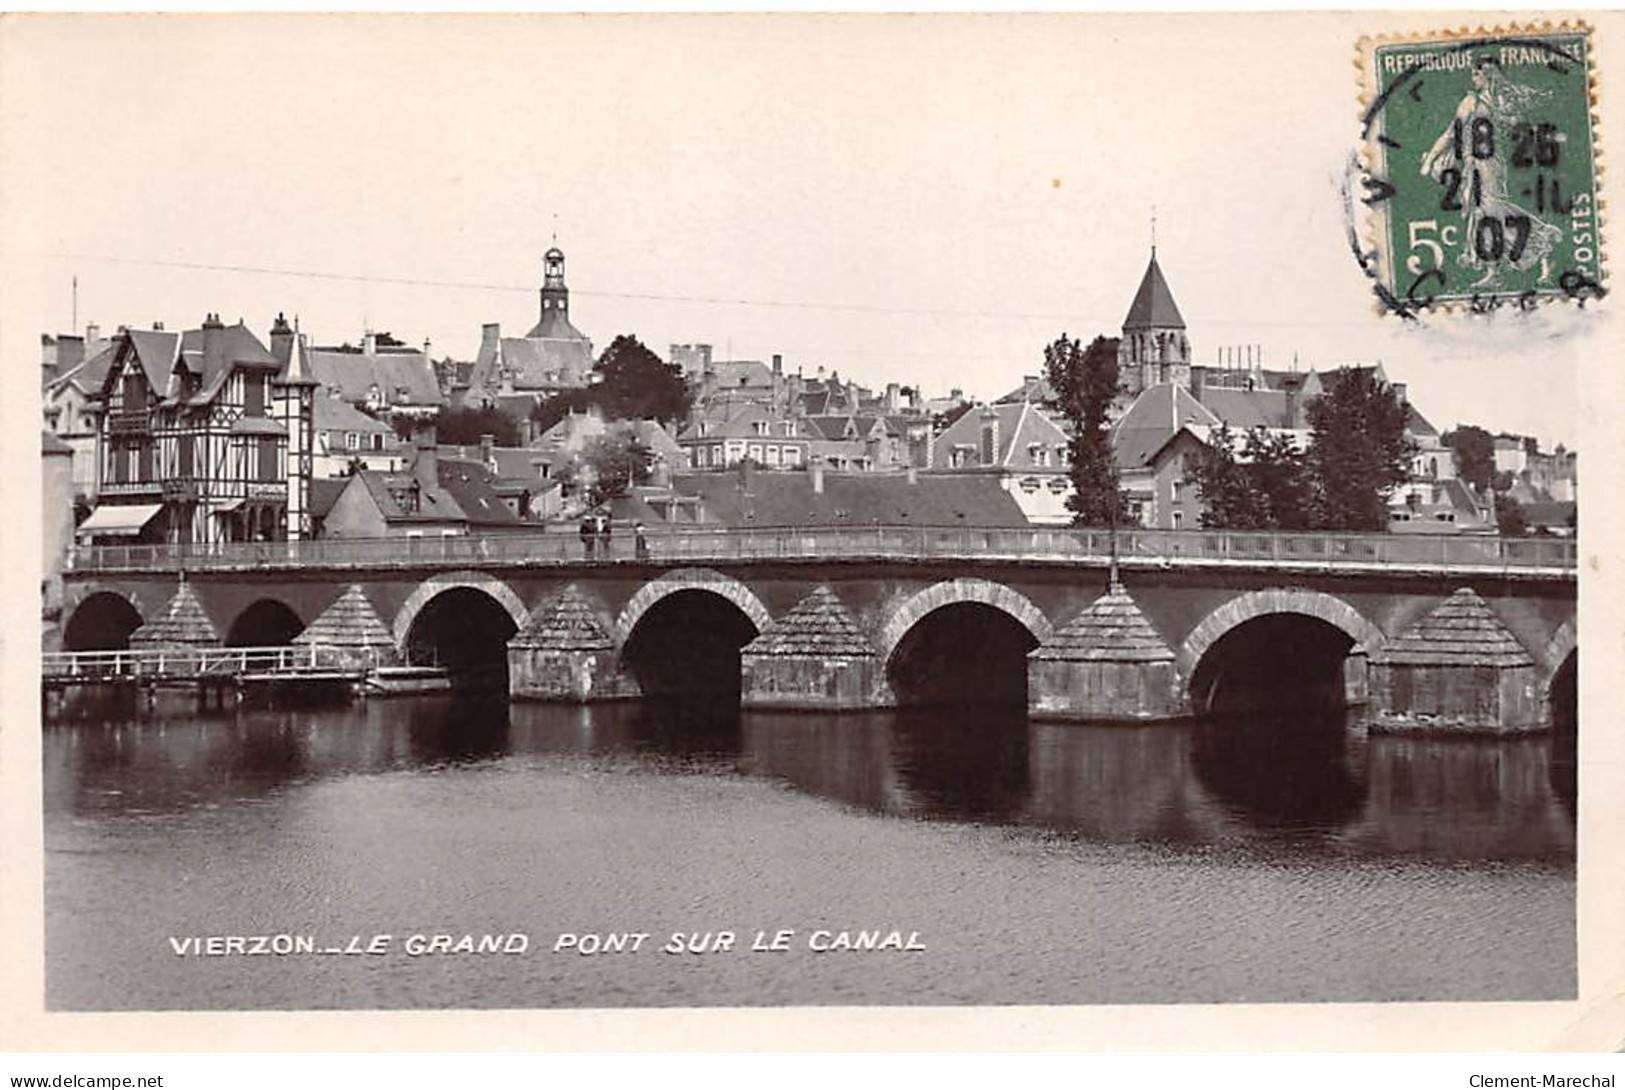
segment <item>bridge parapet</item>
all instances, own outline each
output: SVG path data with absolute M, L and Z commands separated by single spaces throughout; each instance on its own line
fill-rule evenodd
M 1504 539 L 1496 536 L 1238 532 L 1131 529 L 1117 531 L 1045 527 L 1011 528 L 876 526 L 866 527 L 804 527 L 773 529 L 693 529 L 648 533 L 644 554 L 625 535 L 587 555 L 574 535 L 557 532 L 192 545 L 97 546 L 70 550 L 65 574 L 149 571 L 260 570 L 552 566 L 568 568 L 646 562 L 933 560 L 994 561 L 1105 567 L 1115 557 L 1122 568 L 1226 567 L 1283 571 L 1338 571 L 1430 575 L 1502 573 L 1510 578 L 1574 579 L 1578 554 L 1573 540 L 1541 538 Z

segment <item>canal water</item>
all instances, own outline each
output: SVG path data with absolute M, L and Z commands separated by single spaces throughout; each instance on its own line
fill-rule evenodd
M 1351 732 L 1339 716 L 1121 728 L 1029 724 L 1021 714 L 936 710 L 850 715 L 758 714 L 702 705 L 628 704 L 581 708 L 423 697 L 344 707 L 197 712 L 179 707 L 146 721 L 111 711 L 44 730 L 47 1006 L 61 1010 L 436 1008 L 1562 999 L 1576 994 L 1573 746 L 1562 735 L 1511 741 L 1402 739 Z

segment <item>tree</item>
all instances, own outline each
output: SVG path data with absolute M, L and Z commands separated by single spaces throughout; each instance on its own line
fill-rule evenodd
M 587 506 L 596 507 L 625 494 L 630 485 L 648 483 L 654 453 L 628 433 L 616 432 L 596 437 L 584 447 L 579 458 L 565 467 L 560 478 L 568 490 L 584 490 Z
M 596 395 L 591 387 L 565 390 L 540 400 L 533 405 L 529 415 L 535 426 L 535 434 L 539 435 L 545 433 L 571 412 L 585 412 L 596 404 Z
M 438 442 L 457 445 L 477 445 L 483 435 L 491 434 L 499 446 L 520 446 L 520 436 L 517 422 L 507 413 L 497 407 L 467 408 L 441 407 L 436 419 L 436 433 Z
M 1314 491 L 1307 469 L 1307 459 L 1291 436 L 1256 428 L 1248 432 L 1239 458 L 1235 451 L 1235 437 L 1226 425 L 1218 428 L 1190 468 L 1203 502 L 1202 524 L 1208 528 L 1304 530 L 1310 526 Z
M 1074 513 L 1074 526 L 1109 526 L 1128 519 L 1129 505 L 1119 486 L 1117 468 L 1111 451 L 1107 424 L 1108 410 L 1118 391 L 1118 340 L 1098 335 L 1087 348 L 1064 334 L 1045 348 L 1045 374 L 1051 388 L 1056 391 L 1056 406 L 1070 424 L 1069 468 L 1073 489 L 1066 504 Z
M 1366 368 L 1341 371 L 1327 393 L 1312 400 L 1306 407 L 1312 435 L 1306 460 L 1313 488 L 1313 524 L 1320 529 L 1380 532 L 1388 528 L 1387 498 L 1394 488 L 1406 481 L 1414 446 L 1405 434 L 1408 409 L 1395 391 Z
M 1510 495 L 1497 495 L 1495 499 L 1496 517 L 1499 534 L 1504 537 L 1516 537 L 1525 535 L 1528 530 L 1528 522 L 1526 513 L 1520 503 Z
M 624 334 L 616 337 L 601 355 L 593 369 L 601 378 L 591 389 L 595 400 L 608 419 L 655 419 L 664 424 L 686 417 L 692 399 L 680 366 L 667 363 L 631 335 Z
M 1460 425 L 1441 437 L 1441 443 L 1455 452 L 1458 476 L 1480 492 L 1489 492 L 1494 475 L 1493 437 L 1485 429 L 1472 425 Z

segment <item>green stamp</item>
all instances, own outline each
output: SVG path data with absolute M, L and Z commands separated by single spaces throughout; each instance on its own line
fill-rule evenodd
M 1362 42 L 1362 60 L 1367 82 L 1363 122 L 1366 146 L 1361 199 L 1373 212 L 1370 233 L 1357 248 L 1385 308 L 1407 315 L 1445 304 L 1486 311 L 1508 306 L 1527 309 L 1548 298 L 1583 301 L 1604 295 L 1592 95 L 1590 28 L 1566 26 Z

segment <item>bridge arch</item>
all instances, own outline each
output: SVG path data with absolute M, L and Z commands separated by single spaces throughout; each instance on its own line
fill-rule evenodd
M 75 604 L 62 627 L 62 648 L 69 651 L 102 650 L 120 650 L 128 648 L 130 635 L 146 621 L 138 604 L 125 595 L 113 591 L 99 590 L 87 595 Z
M 703 591 L 720 596 L 736 606 L 761 633 L 771 622 L 771 615 L 758 596 L 740 581 L 715 570 L 703 568 L 683 568 L 667 572 L 641 587 L 628 601 L 616 620 L 614 634 L 617 645 L 624 647 L 640 620 L 663 599 L 683 591 Z
M 294 608 L 282 600 L 268 596 L 256 599 L 239 611 L 227 629 L 224 642 L 229 647 L 287 645 L 306 628 L 304 620 Z
M 924 617 L 941 607 L 957 604 L 978 604 L 991 607 L 1008 615 L 1023 626 L 1038 643 L 1046 642 L 1053 633 L 1054 625 L 1045 614 L 1024 595 L 1002 584 L 978 578 L 958 578 L 939 582 L 910 596 L 883 625 L 876 646 L 881 663 L 889 662 L 904 637 Z
M 1352 641 L 1351 653 L 1371 654 L 1387 639 L 1381 629 L 1343 600 L 1327 593 L 1301 588 L 1272 588 L 1242 594 L 1213 610 L 1192 630 L 1179 649 L 1178 658 L 1183 673 L 1189 678 L 1209 649 L 1230 631 L 1250 620 L 1279 614 L 1297 614 L 1321 620 L 1344 632 Z
M 1571 617 L 1555 632 L 1545 646 L 1542 661 L 1542 668 L 1548 686 L 1557 672 L 1561 669 L 1571 653 L 1577 649 L 1577 617 Z
M 405 648 L 412 626 L 418 615 L 432 600 L 445 591 L 461 588 L 483 592 L 496 601 L 512 618 L 516 630 L 524 627 L 528 621 L 528 611 L 519 595 L 504 581 L 481 571 L 459 570 L 437 574 L 426 579 L 413 590 L 397 612 L 392 625 L 392 631 L 398 648 Z

